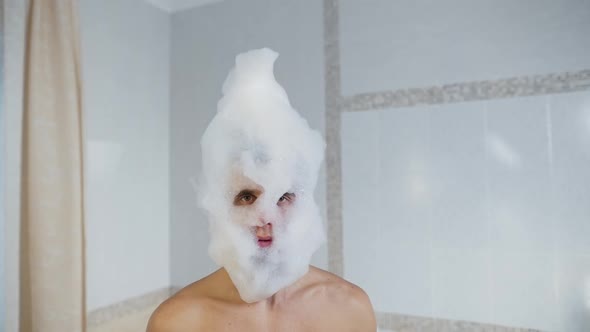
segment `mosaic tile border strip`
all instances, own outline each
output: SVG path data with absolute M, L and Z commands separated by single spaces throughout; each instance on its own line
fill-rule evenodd
M 340 121 L 341 110 L 340 73 L 339 42 L 338 34 L 339 30 L 339 9 L 337 0 L 324 0 L 324 45 L 325 67 L 325 100 L 326 106 L 325 121 L 326 141 L 327 145 L 326 152 L 326 161 L 327 177 L 326 192 L 335 194 L 329 194 L 326 202 L 327 206 L 326 210 L 328 231 L 328 269 L 338 275 L 343 276 L 342 217 L 341 174 Z
M 171 287 L 167 287 L 136 297 L 98 309 L 93 310 L 87 314 L 87 327 L 95 327 L 107 322 L 120 318 L 165 301 L 169 297 L 179 289 L 177 288 Z
M 454 332 L 458 331 L 481 332 L 542 332 L 538 330 L 522 328 L 509 327 L 491 324 L 474 323 L 465 321 L 441 319 L 415 316 L 404 315 L 389 313 L 377 312 L 376 315 L 379 328 L 391 330 L 398 332 L 411 332 L 415 331 L 428 332 Z
M 326 154 L 327 176 L 328 269 L 341 277 L 344 273 L 342 223 L 341 124 L 341 113 L 423 105 L 428 105 L 552 94 L 590 90 L 590 69 L 568 72 L 449 84 L 436 86 L 357 94 L 349 97 L 342 97 L 341 92 L 341 82 L 339 36 L 339 0 L 323 0 L 324 7 L 325 99 L 326 109 L 325 132 L 327 145 Z M 414 316 L 392 313 L 376 312 L 378 327 L 397 331 L 438 331 L 524 332 L 541 332 L 538 330 L 503 326 L 463 321 Z
M 542 95 L 580 91 L 590 89 L 590 70 L 580 70 L 582 71 L 557 73 L 492 80 L 459 83 L 421 88 L 404 89 L 371 93 L 364 93 L 345 98 L 339 111 L 344 112 L 359 111 L 433 104 L 438 104 L 473 101 L 510 98 L 516 97 Z

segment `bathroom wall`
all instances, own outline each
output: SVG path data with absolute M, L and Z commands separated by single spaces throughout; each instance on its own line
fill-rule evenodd
M 3 0 L 3 35 L 4 39 L 3 62 L 4 77 L 3 88 L 3 107 L 5 107 L 3 117 L 4 124 L 2 134 L 5 140 L 3 153 L 4 159 L 5 189 L 5 220 L 4 229 L 5 233 L 2 244 L 5 250 L 5 281 L 3 285 L 5 293 L 6 313 L 5 324 L 0 328 L 10 332 L 18 330 L 19 286 L 18 262 L 19 258 L 19 225 L 20 211 L 19 207 L 20 187 L 20 145 L 22 122 L 22 97 L 23 77 L 22 73 L 24 53 L 25 19 L 26 8 L 28 1 L 18 0 Z
M 343 206 L 343 275 L 367 290 L 377 312 L 468 321 L 545 330 L 590 331 L 590 171 L 590 45 L 586 40 L 590 32 L 590 2 L 577 0 L 469 1 L 366 1 L 340 0 L 339 4 L 341 92 L 348 101 L 363 96 L 366 105 L 343 110 L 341 123 Z M 545 90 L 544 77 L 558 85 L 571 79 L 571 75 L 538 76 L 566 72 L 583 77 L 581 85 Z M 460 95 L 468 97 L 450 102 L 441 95 L 445 85 L 468 82 Z M 399 103 L 383 107 L 386 96 L 397 96 Z M 414 103 L 410 96 L 419 96 L 421 102 Z
M 87 307 L 89 311 L 170 286 L 169 261 L 169 68 L 170 18 L 169 14 L 141 0 L 102 1 L 82 0 L 80 6 L 84 92 L 87 176 L 86 181 Z
M 367 290 L 378 312 L 565 331 L 583 331 L 590 328 L 590 229 L 588 225 L 590 188 L 590 94 L 586 85 L 562 94 L 536 88 L 534 76 L 590 69 L 589 44 L 583 42 L 590 31 L 590 6 L 586 0 L 534 0 L 435 1 L 339 0 L 339 50 L 341 81 L 336 83 L 346 101 L 366 94 L 376 104 L 383 104 L 382 91 L 411 91 L 424 95 L 429 104 L 379 107 L 350 107 L 343 110 L 341 126 L 342 192 L 326 192 L 324 168 L 315 193 L 324 214 L 327 201 L 343 196 L 342 240 L 344 276 Z M 81 12 L 87 148 L 87 219 L 88 311 L 170 286 L 181 287 L 216 269 L 206 253 L 208 241 L 207 224 L 196 204 L 192 182 L 200 170 L 200 136 L 214 115 L 222 84 L 238 52 L 268 46 L 281 53 L 274 69 L 278 80 L 287 89 L 292 103 L 316 130 L 325 131 L 323 1 L 227 0 L 170 15 L 140 0 L 103 1 L 81 0 Z M 508 93 L 522 82 L 531 82 L 531 96 L 515 91 L 514 97 L 445 103 L 422 88 L 467 82 Z M 7 114 L 7 192 L 17 192 L 20 114 Z M 15 330 L 17 275 L 6 273 L 9 331 Z M 19 109 L 19 76 L 13 72 L 6 93 L 9 109 Z M 16 234 L 17 196 L 7 197 L 7 233 Z M 16 271 L 16 236 L 7 238 L 7 271 Z M 13 48 L 7 71 L 22 67 L 19 48 Z M 22 24 L 10 24 L 12 43 L 23 38 Z M 314 258 L 314 264 L 326 268 L 328 259 L 325 246 Z M 6 16 L 12 22 L 22 23 L 22 16 Z M 10 6 L 23 8 L 23 2 L 10 0 Z M 495 79 L 516 78 L 501 86 Z M 554 76 L 555 81 L 567 81 L 568 75 Z
M 342 85 L 343 95 L 349 96 L 358 93 L 435 85 L 478 80 L 488 80 L 508 77 L 584 69 L 588 68 L 588 43 L 584 43 L 590 24 L 588 17 L 588 2 L 583 0 L 554 1 L 550 0 L 482 0 L 477 2 L 466 0 L 453 0 L 442 2 L 434 0 L 405 1 L 372 0 L 360 2 L 355 0 L 340 0 L 340 34 Z
M 0 329 L 5 327 L 6 308 L 5 285 L 5 250 L 6 236 L 5 225 L 6 221 L 5 206 L 5 165 L 6 161 L 5 152 L 5 143 L 6 139 L 5 134 L 5 119 L 4 74 L 4 41 L 5 37 L 4 28 L 4 2 L 0 0 L 0 126 L 1 130 L 0 139 L 0 237 L 1 241 L 0 248 Z
M 200 137 L 216 111 L 216 104 L 221 96 L 221 86 L 234 62 L 235 55 L 254 48 L 269 47 L 281 53 L 275 65 L 275 76 L 288 92 L 292 104 L 309 122 L 312 127 L 323 132 L 324 124 L 324 76 L 322 2 L 313 0 L 297 1 L 286 1 L 255 0 L 249 1 L 228 0 L 172 14 L 171 53 L 171 143 L 170 147 L 171 205 L 171 280 L 174 287 L 183 286 L 206 275 L 214 270 L 215 266 L 207 254 L 208 237 L 206 219 L 196 205 L 196 197 L 191 181 L 200 171 Z M 316 195 L 323 214 L 325 203 L 325 178 L 323 168 Z M 326 248 L 324 247 L 315 255 L 313 263 L 321 267 L 326 267 Z

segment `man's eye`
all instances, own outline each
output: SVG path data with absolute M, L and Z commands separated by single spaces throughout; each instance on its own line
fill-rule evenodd
M 253 204 L 256 200 L 257 198 L 254 194 L 246 192 L 241 193 L 235 197 L 234 201 L 234 205 L 239 206 L 249 205 Z
M 284 195 L 279 198 L 278 203 L 282 203 L 291 202 L 294 198 L 294 194 L 290 193 L 285 193 Z
M 246 195 L 242 195 L 240 199 L 240 201 L 244 202 L 245 203 L 249 203 L 253 201 L 254 199 L 253 195 L 247 194 Z

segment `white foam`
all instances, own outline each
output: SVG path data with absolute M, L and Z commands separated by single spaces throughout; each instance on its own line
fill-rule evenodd
M 292 108 L 285 90 L 276 82 L 273 72 L 274 63 L 278 56 L 276 52 L 266 48 L 242 53 L 237 56 L 235 66 L 230 72 L 223 86 L 223 96 L 218 103 L 217 113 L 201 139 L 203 170 L 199 188 L 200 205 L 208 212 L 211 240 L 208 252 L 215 262 L 226 269 L 244 301 L 252 303 L 267 298 L 283 288 L 293 283 L 307 272 L 311 256 L 325 240 L 325 232 L 313 195 L 320 165 L 323 159 L 325 144 L 320 134 L 310 128 L 307 122 Z M 265 224 L 260 220 L 266 220 L 272 224 L 273 240 L 269 248 L 259 248 L 254 232 L 257 226 Z M 247 187 L 258 187 L 263 191 L 252 205 L 234 206 L 234 196 Z M 277 201 L 286 193 L 295 193 L 295 200 L 287 205 L 278 206 Z

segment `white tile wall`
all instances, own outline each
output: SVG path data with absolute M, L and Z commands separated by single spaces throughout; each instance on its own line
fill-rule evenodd
M 399 109 L 388 112 L 379 112 L 379 162 L 381 166 L 379 177 L 379 187 L 374 189 L 379 191 L 380 195 L 384 201 L 382 205 L 382 232 L 388 235 L 387 240 L 395 244 L 409 247 L 422 246 L 431 240 L 431 228 L 430 211 L 432 196 L 432 165 L 430 160 L 428 140 L 429 124 L 428 112 L 420 109 Z
M 420 235 L 424 235 L 423 240 L 428 240 L 429 220 L 419 213 L 400 215 L 402 204 L 422 204 L 417 196 L 403 202 L 396 187 L 411 188 L 411 183 L 401 183 L 402 176 L 395 178 L 382 177 L 382 167 L 412 170 L 408 165 L 390 164 L 384 160 L 382 149 L 404 148 L 402 144 L 395 145 L 390 142 L 380 142 L 381 125 L 380 112 L 344 113 L 342 121 L 343 172 L 352 176 L 343 176 L 343 187 L 352 189 L 343 191 L 344 218 L 343 237 L 345 244 L 356 244 L 351 246 L 344 245 L 344 261 L 345 277 L 362 286 L 370 296 L 377 311 L 390 311 L 431 315 L 429 248 L 423 246 L 423 241 L 416 241 Z M 394 274 L 398 283 L 389 282 Z M 423 211 L 423 209 L 405 210 L 409 212 Z M 384 265 L 376 265 L 374 261 L 383 261 Z M 403 134 L 396 130 L 391 130 L 391 133 Z M 416 288 L 416 277 L 421 280 Z M 400 121 L 400 128 L 405 125 Z M 391 220 L 394 215 L 398 220 Z M 384 288 L 384 283 L 390 287 Z
M 590 91 L 549 96 L 350 113 L 342 114 L 343 210 L 344 254 L 345 276 L 367 290 L 376 310 L 556 331 L 589 331 L 590 324 Z
M 491 308 L 491 278 L 489 266 L 490 250 L 435 249 L 432 253 L 433 287 L 433 298 L 434 316 L 460 320 L 472 320 L 480 322 L 493 322 Z
M 546 118 L 547 97 L 531 97 L 487 102 L 487 148 L 489 159 L 486 165 L 487 169 L 489 193 L 489 205 L 490 237 L 494 246 L 502 249 L 520 251 L 551 251 L 554 246 L 555 232 L 551 191 L 549 148 Z M 493 146 L 490 137 L 502 142 L 506 148 L 514 153 L 514 162 L 508 162 Z
M 381 262 L 375 274 L 378 281 L 376 293 L 368 293 L 376 311 L 389 312 L 422 316 L 433 316 L 432 281 L 432 266 L 430 261 L 431 251 L 428 246 L 418 243 L 412 246 L 397 245 L 387 239 L 388 233 L 381 233 L 379 252 L 371 262 Z
M 488 247 L 488 224 L 486 219 L 485 200 L 486 191 L 485 178 L 485 160 L 484 137 L 485 105 L 478 103 L 464 103 L 451 106 L 437 106 L 427 108 L 432 123 L 429 130 L 430 158 L 433 175 L 431 181 L 433 188 L 432 198 L 433 247 L 447 249 L 480 249 Z M 461 234 L 455 231 L 461 229 Z
M 554 169 L 554 177 L 557 219 L 559 223 L 558 231 L 560 249 L 570 253 L 590 255 L 590 93 L 585 91 L 580 93 L 552 96 L 550 100 L 551 104 L 551 114 Z
M 351 189 L 343 192 L 343 205 L 350 207 L 343 212 L 351 221 L 343 233 L 344 243 L 357 243 L 357 245 L 344 247 L 344 256 L 346 260 L 344 266 L 346 275 L 360 283 L 367 285 L 366 292 L 373 294 L 378 294 L 381 280 L 379 279 L 380 267 L 373 263 L 375 255 L 377 254 L 379 237 L 381 233 L 380 195 L 375 189 L 379 184 L 378 129 L 378 117 L 376 112 L 368 112 L 374 114 L 367 116 L 358 116 L 361 114 L 353 114 L 345 118 L 342 125 L 346 130 L 346 135 L 342 137 L 344 143 L 342 146 L 347 152 L 342 153 L 344 173 L 355 174 L 343 180 L 343 186 Z
M 555 331 L 560 330 L 559 307 L 558 308 L 555 274 L 556 270 L 556 265 L 552 255 L 527 253 L 523 254 L 509 251 L 495 251 L 492 260 L 492 306 L 493 322 L 503 325 L 539 329 L 547 331 Z
M 583 255 L 569 254 L 559 256 L 557 273 L 561 320 L 563 324 L 562 331 L 588 331 L 590 328 L 590 255 Z

